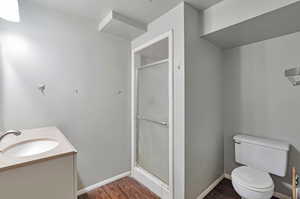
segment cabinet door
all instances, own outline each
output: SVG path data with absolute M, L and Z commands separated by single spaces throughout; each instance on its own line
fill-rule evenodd
M 69 155 L 67 156 L 61 157 L 49 160 L 29 164 L 25 166 L 2 171 L 0 171 L 0 198 L 7 199 L 76 199 L 75 181 L 74 172 L 74 155 Z

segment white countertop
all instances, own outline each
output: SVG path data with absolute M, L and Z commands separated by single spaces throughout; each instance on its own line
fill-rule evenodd
M 4 138 L 0 143 L 0 170 L 19 167 L 20 166 L 24 166 L 28 164 L 31 164 L 37 161 L 45 160 L 54 158 L 73 153 L 77 153 L 76 149 L 72 145 L 58 128 L 54 127 L 44 127 L 46 128 L 31 129 L 23 130 L 19 130 L 23 133 L 19 136 L 9 135 Z M 16 157 L 5 155 L 4 156 L 3 151 L 10 147 L 20 143 L 32 140 L 38 140 L 40 139 L 49 139 L 57 141 L 58 145 L 53 149 L 46 152 L 31 156 L 23 157 Z

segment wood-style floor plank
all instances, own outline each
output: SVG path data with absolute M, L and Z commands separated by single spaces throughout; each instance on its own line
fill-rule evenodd
M 203 199 L 241 199 L 241 198 L 235 191 L 230 180 L 226 179 L 223 179 L 206 197 Z M 272 199 L 277 199 L 276 197 L 272 197 Z
M 78 199 L 161 199 L 152 192 L 147 188 L 132 178 L 126 177 L 103 186 L 88 193 L 80 196 L 79 195 Z M 240 197 L 235 191 L 232 185 L 230 180 L 224 179 L 204 198 L 207 199 L 240 199 Z M 276 199 L 278 198 L 272 197 L 272 199 Z
M 121 179 L 120 179 L 108 184 L 94 190 L 88 193 L 82 195 L 77 198 L 79 199 L 161 199 L 153 193 L 147 188 L 132 178 L 130 177 L 126 177 Z
M 111 198 L 102 188 L 101 186 L 100 188 L 93 190 L 85 194 L 78 197 L 78 199 L 111 199 Z
M 160 199 L 160 198 L 146 187 L 145 186 L 141 184 L 137 181 L 131 178 L 124 178 L 123 180 L 131 181 L 131 184 L 134 186 L 132 187 L 139 188 L 140 191 L 144 194 L 148 196 L 148 198 L 153 199 L 151 198 L 156 199 Z
M 119 183 L 114 182 L 109 184 L 108 184 L 104 186 L 103 187 L 104 191 L 112 198 L 110 199 L 128 199 L 128 197 L 126 197 L 124 193 L 120 188 L 118 184 Z
M 131 192 L 135 193 L 135 195 L 139 196 L 140 199 L 160 199 L 159 197 L 152 192 L 146 187 L 138 182 L 132 178 L 128 177 L 126 177 L 119 180 L 119 184 L 121 187 L 122 185 L 124 189 L 132 189 Z
M 129 199 L 148 199 L 147 195 L 143 194 L 139 187 L 137 189 L 132 183 L 132 181 L 127 181 L 126 179 L 122 179 L 118 181 L 118 184 L 123 192 L 124 192 Z

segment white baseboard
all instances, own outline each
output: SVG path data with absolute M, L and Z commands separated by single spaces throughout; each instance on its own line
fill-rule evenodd
M 112 177 L 105 180 L 89 186 L 82 189 L 78 190 L 77 194 L 78 196 L 93 190 L 107 184 L 122 178 L 128 176 L 130 176 L 130 172 L 128 171 Z
M 227 173 L 224 174 L 224 175 L 226 179 L 231 180 L 231 175 Z
M 281 199 L 291 199 L 291 197 L 284 194 L 278 192 L 274 192 L 273 196 L 278 198 Z M 231 175 L 227 173 L 224 174 L 224 175 L 226 179 L 231 180 Z
M 202 199 L 217 186 L 224 178 L 225 177 L 224 174 L 222 175 L 217 179 L 205 190 L 196 198 L 198 199 Z
M 130 176 L 130 171 L 126 172 L 125 172 L 113 177 L 107 179 L 98 183 L 91 185 L 82 189 L 78 190 L 77 194 L 78 196 L 93 190 L 107 184 L 127 176 Z M 205 190 L 196 198 L 198 199 L 202 199 L 211 191 L 225 178 L 231 180 L 231 176 L 229 174 L 225 173 L 217 179 Z M 162 185 L 158 185 L 161 187 L 159 189 L 155 187 L 160 183 L 156 183 L 156 185 L 152 185 L 145 183 L 146 186 L 152 191 L 158 195 L 164 195 L 161 193 L 162 189 Z M 290 199 L 292 198 L 284 194 L 276 192 L 274 192 L 273 196 L 274 196 L 281 199 Z M 133 177 L 137 178 L 138 181 L 144 181 L 140 183 L 142 183 L 146 181 L 140 178 L 144 178 L 143 177 L 136 173 Z M 163 186 L 164 187 L 163 189 L 167 190 L 164 184 Z
M 145 170 L 139 167 L 135 167 L 133 170 L 132 175 L 133 178 L 144 185 L 157 195 L 162 199 L 168 199 L 170 198 L 170 194 L 168 185 L 164 183 L 160 180 Z

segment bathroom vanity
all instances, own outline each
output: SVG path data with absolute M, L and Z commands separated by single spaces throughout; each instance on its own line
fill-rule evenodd
M 76 150 L 61 132 L 55 127 L 47 127 L 45 128 L 26 130 L 21 130 L 22 134 L 19 136 L 10 135 L 8 136 L 0 142 L 0 198 L 13 199 L 18 199 L 22 198 L 27 199 L 76 199 L 77 197 Z

